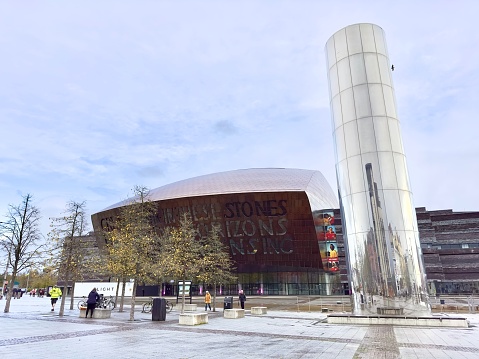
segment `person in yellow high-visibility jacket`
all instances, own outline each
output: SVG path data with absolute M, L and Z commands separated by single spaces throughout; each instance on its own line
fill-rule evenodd
M 55 285 L 54 285 L 52 289 L 50 290 L 51 302 L 52 307 L 51 311 L 54 311 L 54 308 L 58 298 L 62 296 L 62 290 Z

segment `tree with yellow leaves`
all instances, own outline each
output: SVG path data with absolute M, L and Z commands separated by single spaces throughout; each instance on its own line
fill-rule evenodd
M 165 274 L 174 278 L 185 287 L 185 281 L 194 279 L 202 270 L 201 266 L 202 264 L 201 258 L 202 254 L 202 243 L 196 239 L 197 233 L 194 228 L 193 223 L 189 214 L 185 213 L 181 215 L 178 227 L 166 227 L 160 237 L 161 256 L 159 258 L 158 267 L 162 269 Z M 182 298 L 181 312 L 183 315 L 186 294 L 183 289 Z
M 201 246 L 200 265 L 201 270 L 197 276 L 197 279 L 207 284 L 213 285 L 213 311 L 216 311 L 216 291 L 217 285 L 234 282 L 237 278 L 234 274 L 235 268 L 234 263 L 230 256 L 227 246 L 223 242 L 220 237 L 220 229 L 218 225 L 213 225 L 208 234 L 200 239 Z
M 119 215 L 115 220 L 113 225 L 114 229 L 105 233 L 106 243 L 106 270 L 124 281 L 129 278 L 134 280 L 129 320 L 133 322 L 136 297 L 136 289 L 138 282 L 150 278 L 153 265 L 157 263 L 159 254 L 158 249 L 158 237 L 153 224 L 153 220 L 157 211 L 156 204 L 148 199 L 149 193 L 147 187 L 137 186 L 134 189 L 135 195 L 129 204 L 121 208 Z M 123 285 L 122 298 L 122 303 L 124 297 L 125 285 Z

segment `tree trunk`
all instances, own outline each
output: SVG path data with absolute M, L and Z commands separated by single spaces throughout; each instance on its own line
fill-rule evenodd
M 217 286 L 215 281 L 213 289 L 213 312 L 217 311 L 216 310 L 216 290 Z
M 9 287 L 7 295 L 5 297 L 6 301 L 4 311 L 4 313 L 8 313 L 9 311 L 11 299 L 12 293 L 12 289 L 10 288 Z M 8 284 L 7 287 L 8 289 Z
M 13 292 L 14 281 L 16 278 L 16 272 L 15 274 L 12 270 L 12 277 L 10 282 L 8 286 L 7 284 L 8 292 L 6 298 L 6 302 L 4 310 L 4 313 L 8 313 L 9 311 L 11 300 Z
M 124 310 L 124 300 L 126 288 L 126 281 L 127 280 L 123 279 L 123 284 L 121 297 L 120 301 L 120 305 L 119 312 L 123 312 Z
M 68 288 L 68 276 L 66 276 L 65 280 L 65 284 L 62 292 L 60 309 L 59 312 L 59 317 L 63 317 L 64 313 L 64 308 L 67 294 Z
M 75 285 L 75 281 L 72 281 L 72 289 L 70 297 L 70 310 L 73 310 L 74 308 L 74 293 Z
M 6 303 L 4 311 L 6 313 L 8 313 L 10 308 L 11 300 L 13 292 L 13 289 L 16 277 L 17 277 L 18 266 L 18 262 L 16 259 L 15 261 L 12 268 L 12 274 L 10 283 L 7 297 L 6 298 Z
M 130 316 L 129 320 L 132 321 L 134 321 L 134 313 L 136 297 L 136 289 L 138 280 L 135 277 L 133 285 L 133 290 L 131 298 L 130 311 Z
M 120 278 L 117 279 L 117 284 L 115 298 L 115 305 L 119 304 L 118 303 L 118 297 L 120 282 Z
M 181 314 L 184 314 L 185 298 L 185 280 L 183 277 L 182 282 L 182 301 Z
M 66 260 L 64 281 L 65 283 L 64 290 L 62 291 L 62 295 L 60 308 L 59 313 L 59 317 L 63 317 L 64 313 L 65 300 L 67 295 L 69 278 L 70 276 L 70 269 L 72 258 L 72 253 L 73 231 L 71 235 L 69 238 L 69 240 L 68 255 Z

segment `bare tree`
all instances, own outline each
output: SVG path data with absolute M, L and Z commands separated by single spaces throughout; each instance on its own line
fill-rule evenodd
M 12 273 L 4 311 L 5 313 L 9 312 L 14 283 L 18 274 L 23 271 L 32 267 L 42 259 L 42 254 L 45 244 L 41 243 L 42 237 L 38 227 L 40 218 L 40 210 L 32 204 L 32 194 L 28 194 L 24 196 L 21 204 L 17 206 L 9 205 L 6 222 L 0 223 L 0 232 L 4 239 L 0 241 L 0 246 L 7 255 L 7 266 L 12 267 Z
M 86 215 L 86 205 L 85 201 L 80 203 L 72 201 L 67 203 L 65 212 L 63 217 L 51 218 L 52 224 L 52 229 L 48 236 L 51 238 L 52 247 L 51 252 L 53 265 L 58 269 L 58 278 L 64 282 L 64 288 L 59 313 L 60 318 L 64 315 L 65 300 L 67 295 L 68 284 L 71 282 L 72 288 L 70 299 L 70 310 L 73 309 L 74 282 L 81 275 L 84 252 L 84 242 L 82 238 L 85 234 L 87 226 Z

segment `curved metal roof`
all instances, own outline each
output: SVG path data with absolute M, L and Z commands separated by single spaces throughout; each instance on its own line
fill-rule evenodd
M 321 172 L 312 170 L 279 168 L 258 168 L 254 169 L 242 169 L 205 175 L 192 178 L 176 182 L 154 189 L 150 190 L 149 199 L 153 201 L 158 201 L 179 198 L 214 195 L 233 193 L 264 192 L 280 192 L 303 191 L 307 193 L 313 199 L 319 200 L 323 208 L 338 208 L 337 200 L 334 193 Z M 126 205 L 132 202 L 132 198 L 115 204 L 103 210 L 103 211 Z

